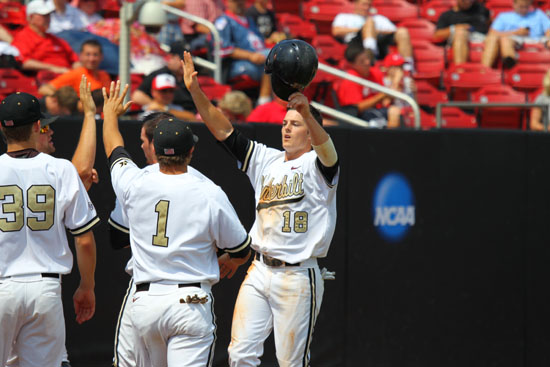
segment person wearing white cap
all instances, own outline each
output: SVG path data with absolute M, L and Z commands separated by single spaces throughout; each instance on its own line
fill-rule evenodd
M 174 104 L 174 95 L 176 87 L 176 79 L 173 75 L 165 73 L 167 74 L 158 74 L 153 80 L 151 91 L 152 97 L 152 102 L 142 108 L 146 111 L 140 115 L 140 119 L 143 119 L 150 114 L 156 112 L 166 112 L 170 113 L 176 117 L 187 121 L 196 120 L 194 113 L 189 111 L 186 111 L 179 105 Z
M 46 71 L 56 74 L 65 73 L 73 67 L 80 66 L 78 56 L 66 41 L 47 32 L 50 24 L 50 14 L 56 10 L 52 2 L 45 0 L 33 0 L 28 4 L 26 9 L 28 25 L 22 28 L 14 37 L 12 45 L 19 50 L 20 55 L 17 59 L 25 70 Z

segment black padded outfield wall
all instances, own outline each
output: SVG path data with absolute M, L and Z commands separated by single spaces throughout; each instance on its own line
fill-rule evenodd
M 490 131 L 389 131 L 328 128 L 339 152 L 341 173 L 338 195 L 338 223 L 329 255 L 319 263 L 336 273 L 336 281 L 325 281 L 325 295 L 315 330 L 311 353 L 313 366 L 324 367 L 358 366 L 401 367 L 548 366 L 550 361 L 550 298 L 548 294 L 550 274 L 550 174 L 547 163 L 550 157 L 550 135 L 520 132 Z M 106 366 L 111 362 L 114 331 L 119 309 L 130 278 L 123 272 L 130 250 L 112 251 L 107 242 L 107 221 L 114 199 L 102 144 L 98 143 L 96 163 L 101 180 L 89 192 L 103 222 L 95 232 L 98 250 L 96 281 L 97 308 L 94 318 L 83 325 L 75 324 L 72 295 L 78 283 L 77 269 L 63 279 L 68 352 L 74 367 Z M 247 229 L 251 227 L 254 215 L 253 194 L 247 178 L 236 170 L 234 162 L 213 139 L 203 125 L 194 123 L 193 128 L 199 138 L 192 164 L 224 189 Z M 241 268 L 234 279 L 221 281 L 214 289 L 218 330 L 214 366 L 226 366 L 233 305 L 246 268 Z M 80 129 L 80 122 L 63 120 L 53 123 L 57 157 L 71 157 Z M 280 147 L 280 126 L 258 124 L 238 126 L 246 135 L 274 147 Z M 140 123 L 122 122 L 121 126 L 127 147 L 139 165 L 145 164 L 139 140 Z M 277 366 L 272 341 L 268 340 L 261 366 Z

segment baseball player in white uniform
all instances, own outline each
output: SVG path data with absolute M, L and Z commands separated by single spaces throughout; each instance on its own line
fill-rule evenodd
M 190 54 L 186 52 L 182 61 L 186 85 L 203 120 L 211 132 L 238 160 L 238 167 L 248 175 L 255 190 L 256 208 L 256 219 L 251 230 L 252 247 L 256 252 L 255 258 L 240 289 L 234 311 L 231 341 L 228 349 L 230 366 L 258 366 L 263 352 L 263 343 L 273 329 L 277 358 L 280 366 L 309 366 L 309 351 L 313 329 L 321 304 L 323 292 L 323 280 L 317 264 L 317 258 L 326 256 L 334 232 L 336 219 L 336 191 L 339 169 L 338 158 L 332 141 L 320 124 L 322 119 L 319 113 L 310 107 L 306 97 L 300 93 L 294 93 L 289 97 L 288 111 L 283 121 L 282 132 L 282 143 L 284 151 L 273 149 L 249 139 L 239 132 L 208 99 L 200 89 Z
M 95 119 L 96 107 L 91 94 L 91 84 L 88 83 L 85 75 L 82 75 L 80 86 L 80 99 L 83 109 L 84 117 L 81 134 L 72 161 L 83 183 L 87 190 L 91 187 L 92 183 L 98 183 L 98 178 L 97 172 L 93 167 L 95 159 L 96 145 L 96 124 Z M 36 150 L 42 153 L 51 154 L 55 153 L 55 147 L 52 138 L 53 130 L 49 125 L 57 119 L 57 116 L 46 119 L 41 119 L 40 124 L 41 129 L 37 139 L 37 143 Z M 19 367 L 19 357 L 12 352 L 7 362 L 7 367 Z M 70 367 L 68 355 L 64 344 L 61 367 Z
M 136 366 L 134 350 L 134 333 L 130 317 L 131 300 L 135 291 L 135 284 L 133 278 L 133 257 L 128 261 L 125 271 L 132 277 L 123 300 L 116 327 L 115 335 L 113 367 L 131 367 Z M 159 112 L 150 115 L 146 118 L 141 130 L 140 137 L 142 143 L 141 147 L 144 153 L 148 165 L 143 170 L 151 172 L 159 172 L 159 165 L 156 158 L 153 142 L 153 136 L 154 130 L 160 121 L 174 116 L 168 113 Z M 130 245 L 128 219 L 126 215 L 123 211 L 119 201 L 115 200 L 115 207 L 110 215 L 109 224 L 111 246 L 115 249 L 121 249 Z M 187 169 L 187 173 L 202 180 L 211 181 L 196 169 L 188 165 Z
M 105 150 L 110 162 L 112 183 L 115 193 L 128 218 L 131 248 L 134 260 L 133 272 L 136 288 L 131 309 L 131 319 L 135 335 L 135 357 L 138 366 L 210 366 L 213 355 L 215 332 L 211 286 L 219 280 L 220 274 L 215 247 L 226 250 L 224 267 L 235 267 L 245 262 L 248 257 L 250 240 L 225 194 L 219 187 L 186 173 L 197 139 L 188 124 L 176 119 L 161 120 L 155 131 L 153 140 L 159 166 L 159 172 L 144 171 L 137 167 L 123 147 L 123 140 L 118 129 L 117 117 L 129 107 L 129 103 L 123 106 L 122 101 L 127 89 L 119 96 L 120 82 L 111 85 L 109 97 L 104 89 L 105 101 L 103 135 Z
M 77 322 L 81 323 L 90 319 L 95 311 L 94 281 L 95 261 L 95 241 L 91 229 L 100 221 L 74 166 L 69 161 L 54 158 L 35 150 L 41 127 L 40 122 L 43 118 L 37 99 L 30 94 L 16 93 L 5 98 L 0 105 L 0 123 L 8 144 L 7 152 L 0 157 L 0 251 L 3 255 L 0 259 L 0 350 L 0 365 L 5 366 L 11 349 L 19 358 L 19 367 L 57 366 L 61 364 L 65 338 L 65 328 L 61 297 L 61 275 L 71 272 L 73 258 L 67 242 L 65 227 L 74 235 L 81 282 L 73 297 Z

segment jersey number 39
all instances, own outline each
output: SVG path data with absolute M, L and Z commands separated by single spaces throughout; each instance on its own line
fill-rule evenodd
M 49 185 L 33 185 L 26 191 L 26 205 L 29 210 L 38 215 L 35 217 L 27 217 L 26 224 L 32 231 L 42 231 L 50 229 L 53 225 L 54 221 L 55 197 L 55 191 L 53 187 Z M 9 216 L 6 218 L 0 218 L 0 231 L 7 232 L 20 231 L 23 227 L 25 223 L 24 204 L 23 190 L 19 187 L 15 185 L 9 185 L 7 186 L 0 186 L 0 201 L 2 201 L 2 213 Z M 11 203 L 3 202 L 11 197 Z

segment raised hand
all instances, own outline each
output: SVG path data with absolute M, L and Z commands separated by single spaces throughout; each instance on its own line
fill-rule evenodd
M 304 119 L 304 120 L 310 115 L 309 102 L 306 96 L 299 92 L 296 92 L 289 96 L 289 102 L 287 107 L 290 109 L 293 109 L 300 113 Z
M 123 102 L 129 88 L 129 84 L 126 84 L 122 93 L 120 93 L 120 80 L 117 80 L 117 82 L 111 82 L 109 94 L 108 95 L 105 87 L 102 88 L 103 95 L 104 99 L 104 107 L 103 111 L 105 115 L 113 115 L 120 116 L 127 112 L 131 105 L 132 101 L 127 102 L 124 106 Z
M 83 73 L 81 80 L 79 89 L 80 95 L 80 99 L 82 106 L 84 114 L 91 113 L 95 116 L 96 111 L 96 107 L 92 97 L 91 90 L 91 83 L 88 83 L 85 75 Z
M 184 51 L 184 57 L 181 63 L 183 71 L 184 82 L 188 90 L 191 91 L 191 88 L 198 87 L 198 81 L 197 76 L 198 72 L 195 69 L 193 61 L 191 55 L 188 51 Z

